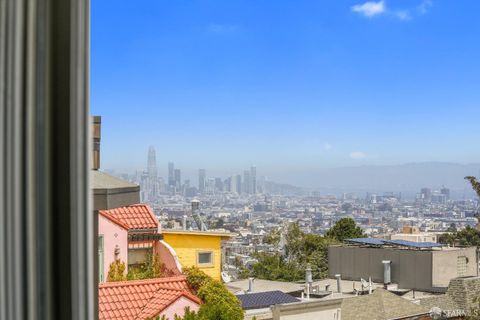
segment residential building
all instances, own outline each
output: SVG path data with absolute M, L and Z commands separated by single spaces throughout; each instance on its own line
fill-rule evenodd
M 136 204 L 123 207 L 106 210 L 100 210 L 99 215 L 117 223 L 127 230 L 127 243 L 123 245 L 118 243 L 121 251 L 124 246 L 128 248 L 128 255 L 126 260 L 122 260 L 127 264 L 127 267 L 136 267 L 146 262 L 149 255 L 154 254 L 158 254 L 162 262 L 172 274 L 179 274 L 181 269 L 180 264 L 173 249 L 169 245 L 162 241 L 161 226 L 150 207 L 145 204 Z M 99 237 L 109 238 L 112 231 L 112 226 L 103 223 L 99 225 Z M 104 265 L 107 266 L 107 262 L 113 263 L 111 251 L 106 251 L 107 247 L 104 247 L 104 254 L 105 260 Z M 111 245 L 107 248 L 111 250 Z
M 131 281 L 111 282 L 100 284 L 98 290 L 99 307 L 98 320 L 129 320 L 161 318 L 174 319 L 174 315 L 183 316 L 185 308 L 188 307 L 193 311 L 198 311 L 201 300 L 192 293 L 189 287 L 185 276 L 175 276 L 177 277 L 156 278 L 152 279 Z
M 421 305 L 433 311 L 431 312 L 439 319 L 463 319 L 467 315 L 472 315 L 471 312 L 474 308 L 478 310 L 478 298 L 480 295 L 480 277 L 459 277 L 451 280 L 448 287 L 446 294 L 427 297 L 419 299 L 420 305 Z
M 371 294 L 358 296 L 356 297 L 343 299 L 340 308 L 340 319 L 345 320 L 361 320 L 384 319 L 399 320 L 403 319 L 408 320 L 424 320 L 431 319 L 430 314 L 430 309 L 426 307 L 416 304 L 382 288 L 378 288 Z
M 390 237 L 391 240 L 403 240 L 415 242 L 428 242 L 433 243 L 437 242 L 437 234 L 435 233 L 424 232 L 420 232 L 418 228 L 416 227 L 408 226 L 404 226 L 401 232 L 400 233 L 392 234 Z
M 109 267 L 114 261 L 119 260 L 124 262 L 128 262 L 128 225 L 101 210 L 100 209 L 98 216 L 98 258 L 99 282 L 101 283 L 106 281 L 107 279 Z
M 371 281 L 397 284 L 399 289 L 410 289 L 434 292 L 442 292 L 446 290 L 451 279 L 458 277 L 478 276 L 478 267 L 476 247 L 443 247 L 438 244 L 430 244 L 410 242 L 402 240 L 385 240 L 364 238 L 352 240 L 349 244 L 330 246 L 328 250 L 328 261 L 329 277 L 333 278 L 337 275 L 349 280 L 372 279 Z M 385 279 L 388 272 L 389 279 Z
M 182 267 L 187 267 L 196 266 L 214 279 L 221 280 L 221 275 L 222 258 L 221 245 L 222 241 L 230 239 L 233 235 L 231 233 L 210 231 L 171 230 L 163 230 L 163 238 L 166 243 L 174 249 Z
M 134 204 L 140 202 L 140 186 L 118 178 L 98 170 L 92 170 L 93 190 L 93 210 L 105 210 Z

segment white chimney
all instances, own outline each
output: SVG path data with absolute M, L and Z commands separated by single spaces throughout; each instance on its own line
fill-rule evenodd
M 385 261 L 382 261 L 384 268 L 384 283 L 385 287 L 389 284 L 391 283 L 391 261 L 387 260 L 383 260 Z
M 255 278 L 251 277 L 250 276 L 249 281 L 248 293 L 253 293 L 254 289 L 254 279 Z
M 337 292 L 339 293 L 343 292 L 341 290 L 341 276 L 340 274 L 336 274 L 335 277 L 337 281 Z

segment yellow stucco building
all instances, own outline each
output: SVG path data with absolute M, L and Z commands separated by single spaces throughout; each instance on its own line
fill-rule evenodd
M 162 232 L 164 241 L 174 249 L 182 267 L 187 267 L 196 266 L 214 279 L 221 280 L 221 267 L 222 263 L 221 250 L 221 241 L 229 239 L 234 235 L 230 233 L 213 231 L 167 230 L 163 229 Z

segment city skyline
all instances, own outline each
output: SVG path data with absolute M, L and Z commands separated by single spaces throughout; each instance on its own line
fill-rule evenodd
M 449 196 L 455 199 L 466 199 L 474 195 L 463 177 L 479 171 L 480 164 L 475 164 L 464 166 L 448 163 L 438 163 L 408 164 L 401 166 L 372 166 L 341 168 L 312 172 L 298 172 L 294 175 L 286 173 L 283 180 L 272 179 L 266 176 L 262 169 L 257 176 L 257 168 L 254 164 L 248 168 L 228 173 L 221 173 L 217 171 L 200 168 L 193 174 L 169 161 L 164 169 L 164 174 L 157 167 L 155 147 L 149 146 L 145 167 L 129 172 L 106 169 L 107 171 L 125 179 L 138 183 L 141 188 L 141 201 L 150 201 L 157 198 L 162 194 L 182 195 L 192 197 L 198 195 L 211 195 L 224 192 L 248 195 L 267 194 L 275 190 L 283 190 L 289 194 L 317 192 L 324 194 L 340 195 L 350 193 L 360 196 L 367 194 L 400 193 L 409 200 L 418 196 L 418 190 L 428 189 L 440 193 L 442 189 L 449 189 Z M 311 185 L 302 185 L 300 180 L 309 174 Z
M 371 165 L 387 165 L 431 161 L 470 163 L 480 160 L 480 150 L 475 148 L 478 138 L 476 123 L 480 115 L 478 83 L 480 44 L 475 39 L 480 29 L 475 13 L 480 6 L 477 1 L 456 2 L 411 0 L 405 1 L 373 1 L 378 5 L 369 11 L 364 1 L 316 1 L 276 2 L 217 1 L 207 3 L 133 2 L 120 5 L 109 0 L 92 3 L 92 113 L 103 116 L 105 147 L 103 151 L 105 168 L 143 167 L 144 150 L 150 145 L 156 145 L 161 159 L 169 158 L 188 171 L 207 166 L 226 171 L 254 164 L 272 171 L 294 171 L 300 169 Z

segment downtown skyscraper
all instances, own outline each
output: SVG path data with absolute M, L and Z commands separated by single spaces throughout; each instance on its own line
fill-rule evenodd
M 206 183 L 206 170 L 204 169 L 199 169 L 199 174 L 198 183 L 199 187 L 198 187 L 200 195 L 205 193 Z
M 158 197 L 159 193 L 158 176 L 157 172 L 156 159 L 156 154 L 154 146 L 150 146 L 148 151 L 147 168 L 147 172 L 146 179 L 144 187 L 144 194 L 145 200 L 154 200 Z

